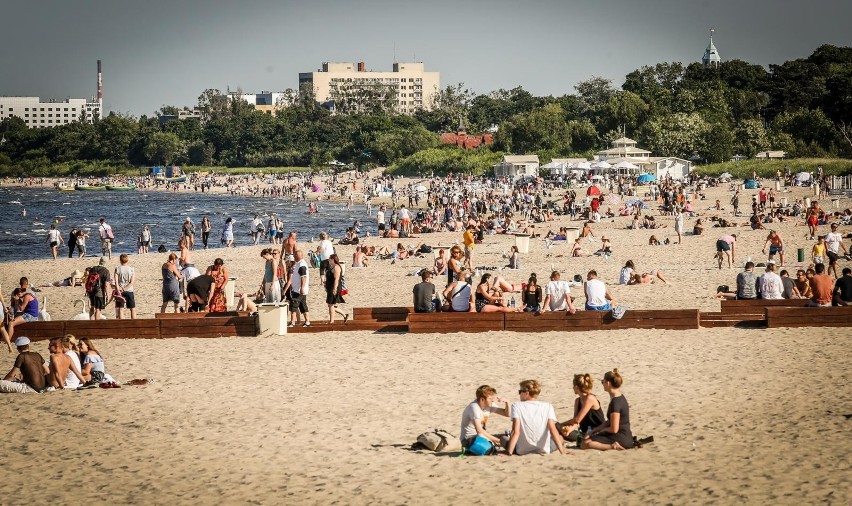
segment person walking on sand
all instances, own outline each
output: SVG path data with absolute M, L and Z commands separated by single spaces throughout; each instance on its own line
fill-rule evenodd
M 784 245 L 783 240 L 778 232 L 774 230 L 770 230 L 763 248 L 762 251 L 765 255 L 767 246 L 769 249 L 769 260 L 774 260 L 774 255 L 779 254 L 779 266 L 784 266 Z
M 106 256 L 111 260 L 112 247 L 112 243 L 114 239 L 113 231 L 110 225 L 106 222 L 104 218 L 100 218 L 98 231 L 102 247 L 102 256 Z
M 678 237 L 677 244 L 681 244 L 684 226 L 684 216 L 682 208 L 679 206 L 677 206 L 675 212 L 675 218 L 674 229 Z
M 116 319 L 122 319 L 123 309 L 128 308 L 130 315 L 130 319 L 136 319 L 136 309 L 134 287 L 135 275 L 135 271 L 133 267 L 129 266 L 129 256 L 126 254 L 119 255 L 120 263 L 116 268 L 113 274 L 115 286 L 115 301 Z
M 52 255 L 54 260 L 58 259 L 57 258 L 58 252 L 58 248 L 60 244 L 64 244 L 64 240 L 62 239 L 61 234 L 57 229 L 55 224 L 51 224 L 50 230 L 48 232 L 48 242 L 50 246 Z
M 295 262 L 292 275 L 290 276 L 284 291 L 289 287 L 291 290 L 291 299 L 290 303 L 291 319 L 289 327 L 295 327 L 298 318 L 304 317 L 303 326 L 310 327 L 311 325 L 308 314 L 307 296 L 310 288 L 309 281 L 309 268 L 307 263 L 304 258 L 304 250 L 297 248 L 294 256 Z
M 204 216 L 201 222 L 201 228 L 203 247 L 206 250 L 208 247 L 208 242 L 210 233 L 212 226 L 208 217 Z

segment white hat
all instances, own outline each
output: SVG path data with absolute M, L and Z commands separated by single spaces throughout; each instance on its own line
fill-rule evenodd
M 19 336 L 15 341 L 15 346 L 18 347 L 28 346 L 30 344 L 30 340 L 28 337 L 24 336 Z

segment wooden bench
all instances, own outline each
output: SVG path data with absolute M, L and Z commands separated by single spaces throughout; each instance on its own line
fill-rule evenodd
M 203 322 L 196 318 L 177 318 L 154 320 L 160 323 L 160 337 L 164 338 L 181 337 L 201 337 L 206 338 L 236 336 L 257 336 L 259 332 L 259 319 L 255 316 L 229 316 L 225 317 L 215 316 L 203 317 Z
M 765 309 L 767 328 L 792 327 L 852 327 L 852 306 L 836 307 L 769 307 Z
M 755 299 L 752 300 L 721 300 L 721 312 L 701 312 L 700 317 L 700 326 L 705 327 L 761 327 L 765 325 L 765 307 L 804 307 L 810 302 L 806 299 L 779 299 L 775 300 Z
M 257 316 L 217 316 L 205 316 L 203 322 L 198 318 L 176 318 L 121 320 L 63 320 L 47 322 L 32 322 L 16 327 L 16 336 L 25 335 L 36 341 L 72 334 L 78 338 L 107 339 L 148 339 L 182 337 L 258 336 L 259 332 L 259 324 Z
M 335 331 L 369 331 L 383 333 L 404 333 L 408 331 L 408 324 L 405 320 L 399 321 L 369 321 L 353 320 L 349 319 L 345 324 L 342 320 L 337 320 L 332 325 L 324 321 L 312 321 L 311 326 L 307 327 L 298 326 L 286 329 L 289 334 L 317 333 Z
M 489 313 L 463 312 L 437 312 L 435 313 L 410 313 L 408 320 L 408 331 L 412 333 L 432 333 L 475 332 L 498 331 L 504 329 L 504 313 L 499 312 Z
M 173 313 L 157 313 L 154 315 L 155 319 L 197 318 L 224 317 L 233 317 L 237 316 L 242 317 L 246 317 L 251 314 L 248 312 L 227 311 L 227 312 L 212 313 L 206 312 L 195 312 Z
M 357 322 L 373 322 L 406 321 L 409 314 L 414 312 L 413 307 L 380 307 L 368 308 L 353 308 L 353 319 Z
M 579 311 L 572 315 L 564 311 L 546 312 L 536 314 L 531 312 L 513 313 L 505 313 L 505 331 L 527 332 L 568 331 L 586 331 L 601 330 L 604 312 L 598 311 Z
M 627 310 L 621 319 L 614 319 L 609 311 L 603 312 L 602 330 L 621 329 L 669 329 L 678 330 L 699 328 L 699 309 L 683 309 L 681 310 Z

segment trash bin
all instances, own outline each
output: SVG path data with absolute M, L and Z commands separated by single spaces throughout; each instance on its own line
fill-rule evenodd
M 515 245 L 518 249 L 518 253 L 525 253 L 523 254 L 529 253 L 529 235 L 515 235 Z
M 777 179 L 774 183 L 775 189 L 776 191 L 780 191 L 781 189 L 781 185 L 780 181 L 777 181 Z
M 782 197 L 784 198 L 781 198 L 781 205 L 786 208 L 788 201 L 786 197 Z
M 804 262 L 805 258 L 805 249 L 803 248 L 798 248 L 797 251 L 797 261 L 800 262 Z
M 229 277 L 228 281 L 224 287 L 226 303 L 226 307 L 230 310 L 236 307 L 236 302 L 234 301 L 235 281 L 238 279 L 235 277 Z
M 809 209 L 811 206 L 811 199 L 808 197 L 807 196 L 804 200 L 804 204 L 806 209 Z
M 289 320 L 288 307 L 287 302 L 280 302 L 278 303 L 264 303 L 258 304 L 258 315 L 260 331 L 262 334 L 268 331 L 276 335 L 287 335 L 287 325 Z
M 572 227 L 567 227 L 566 230 L 566 240 L 572 241 L 578 238 L 581 232 L 580 228 Z

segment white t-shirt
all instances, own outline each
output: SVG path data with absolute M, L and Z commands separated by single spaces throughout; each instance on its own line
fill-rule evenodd
M 319 248 L 319 255 L 321 261 L 329 259 L 332 254 L 334 254 L 334 249 L 333 245 L 331 241 L 327 239 L 320 241 Z
M 56 242 L 56 243 L 60 242 L 60 233 L 57 229 L 52 229 L 48 231 L 48 242 Z
M 623 285 L 627 285 L 630 281 L 633 275 L 633 269 L 629 267 L 623 267 L 620 272 L 619 280 L 619 284 Z
M 99 228 L 99 237 L 103 240 L 104 240 L 108 239 L 111 232 L 111 227 L 108 223 L 104 222 L 106 223 L 101 224 Z
M 304 258 L 294 265 L 294 270 L 291 279 L 291 287 L 293 292 L 307 295 L 309 291 L 309 267 Z M 300 276 L 299 272 L 301 267 L 305 267 L 305 274 Z
M 832 232 L 828 232 L 825 237 L 826 250 L 836 254 L 839 252 L 842 237 L 840 233 Z
M 479 419 L 482 426 L 486 426 L 489 415 L 497 408 L 489 406 L 484 412 L 479 405 L 477 400 L 473 400 L 465 409 L 463 413 L 460 432 L 460 440 L 464 441 L 477 435 L 476 429 L 474 421 Z
M 69 367 L 66 377 L 65 384 L 65 388 L 75 389 L 80 386 L 80 380 Z M 76 366 L 77 370 L 81 372 L 81 363 L 79 357 L 76 353 L 70 350 L 65 352 L 65 353 L 71 360 L 74 366 Z
M 544 294 L 550 296 L 549 305 L 549 309 L 552 311 L 564 311 L 568 309 L 568 306 L 566 300 L 566 295 L 570 295 L 570 286 L 567 281 L 562 280 L 558 281 L 549 281 L 545 287 Z
M 385 212 L 381 210 L 379 210 L 376 215 L 377 219 L 377 224 L 385 224 Z
M 587 280 L 585 285 L 586 303 L 587 305 L 596 306 L 603 306 L 607 304 L 606 295 L 606 285 L 598 279 Z
M 399 209 L 399 218 L 400 220 L 407 219 L 405 220 L 410 219 L 409 211 L 405 208 L 404 207 Z
M 782 299 L 784 289 L 782 280 L 780 276 L 773 272 L 765 272 L 760 278 L 760 291 L 762 299 Z
M 548 420 L 557 421 L 554 408 L 551 404 L 540 401 L 531 401 L 514 402 L 511 407 L 511 420 L 520 419 L 520 433 L 515 448 L 516 453 L 520 455 L 535 453 L 550 454 L 553 443 L 548 427 Z

